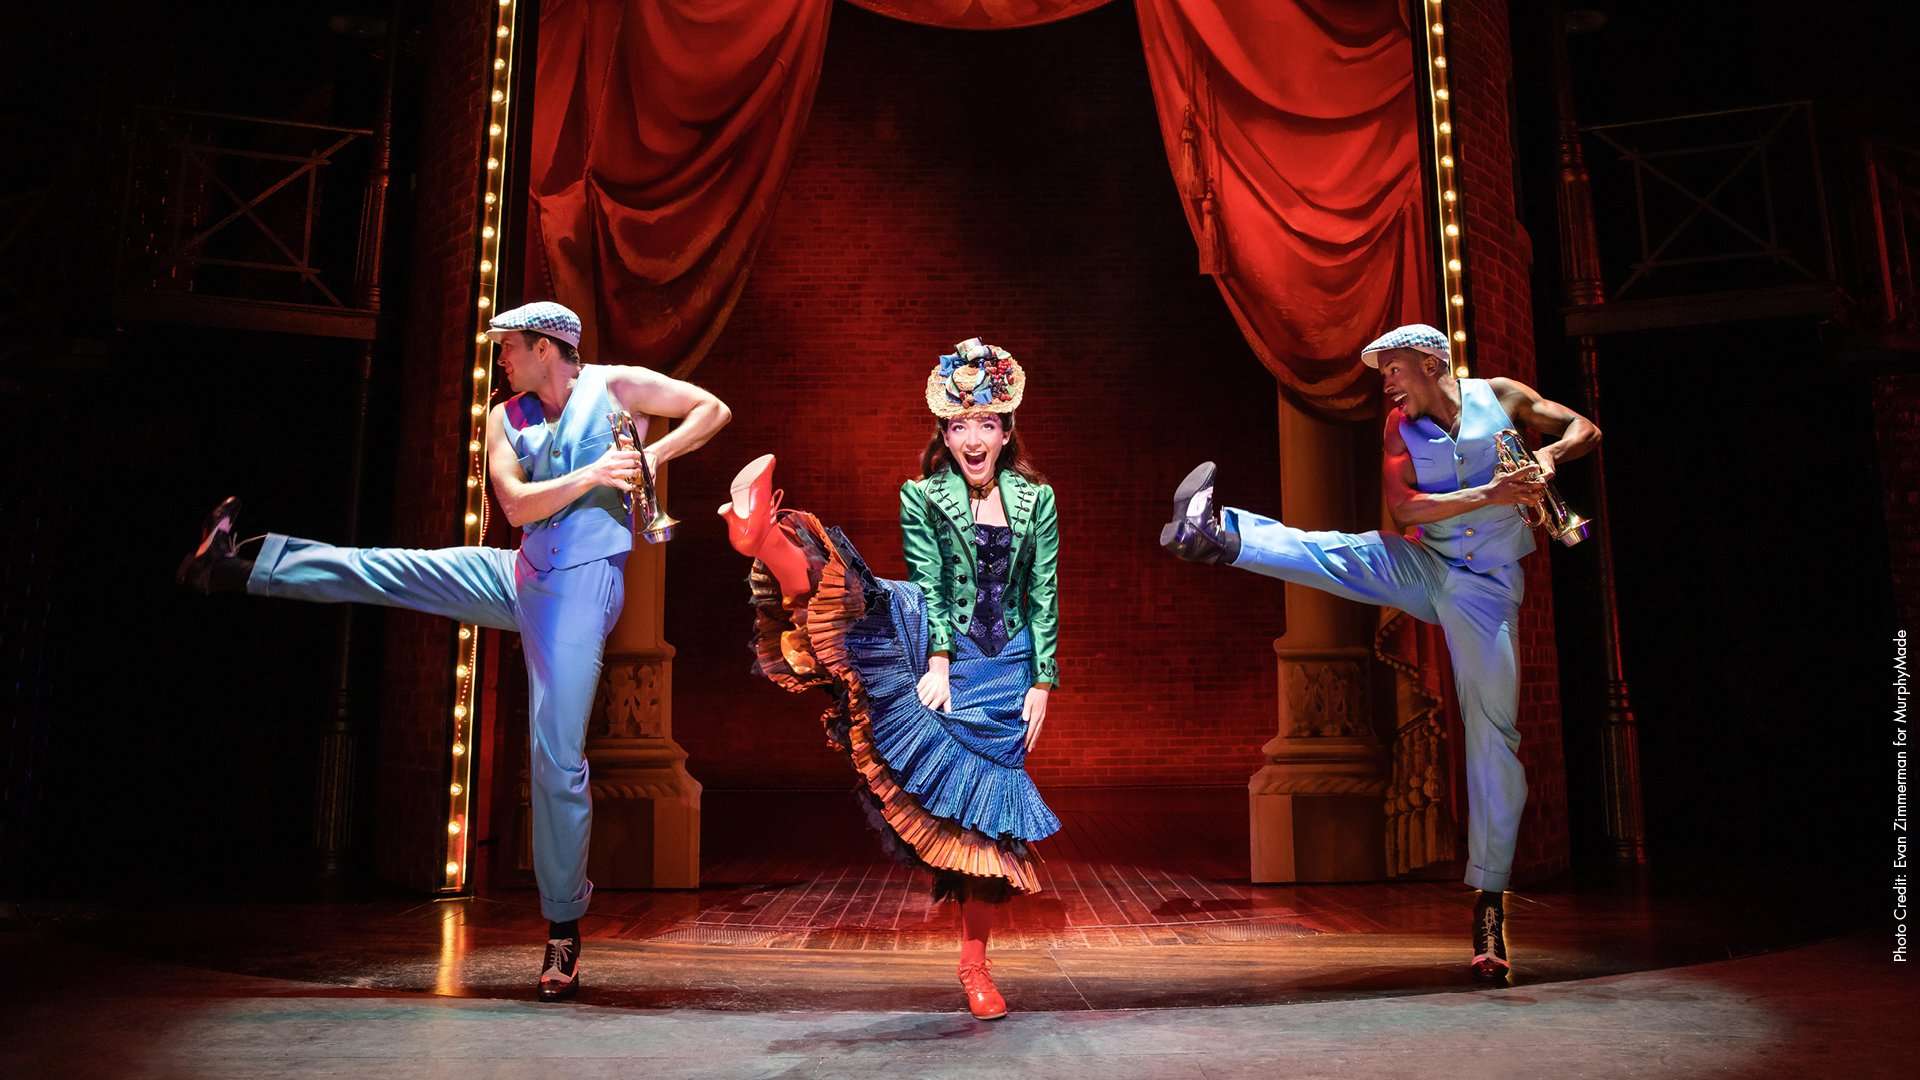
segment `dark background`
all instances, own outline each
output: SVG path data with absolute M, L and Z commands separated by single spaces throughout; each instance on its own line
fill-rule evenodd
M 0 750 L 0 899 L 303 894 L 319 733 L 329 713 L 338 612 L 296 605 L 182 597 L 168 580 L 200 517 L 222 494 L 245 493 L 250 523 L 331 538 L 345 518 L 356 343 L 116 321 L 109 301 L 125 128 L 135 104 L 163 104 L 367 126 L 374 117 L 384 41 L 360 17 L 385 18 L 387 5 L 186 3 L 162 9 L 79 4 L 32 11 L 8 38 L 4 124 L 14 146 L 6 192 L 48 189 L 53 210 L 30 218 L 0 272 L 0 390 L 16 441 L 0 634 L 6 679 Z M 1679 885 L 1732 877 L 1869 885 L 1881 882 L 1891 787 L 1884 741 L 1893 607 L 1874 406 L 1878 381 L 1912 371 L 1912 357 L 1865 347 L 1844 327 L 1801 318 L 1617 337 L 1603 343 L 1604 412 L 1627 668 L 1639 710 L 1649 838 L 1656 875 Z M 1911 16 L 1893 26 L 1883 4 L 1605 5 L 1606 26 L 1571 43 L 1581 121 L 1594 124 L 1811 97 L 1840 206 L 1851 138 L 1869 132 L 1912 142 Z M 1519 213 L 1533 241 L 1541 388 L 1579 408 L 1583 395 L 1560 326 L 1549 24 L 1535 5 L 1513 5 Z M 1098 91 L 1139 118 L 1133 132 L 1060 122 L 1048 153 L 1069 177 L 1104 162 L 1141 186 L 1089 201 L 1059 228 L 1107 238 L 1135 230 L 1147 245 L 1185 242 L 1142 84 Z M 1589 765 L 1600 691 L 1592 551 L 1553 552 L 1576 869 L 1593 869 L 1598 783 Z M 387 273 L 389 296 L 406 295 L 413 209 L 436 194 L 414 186 L 416 163 L 443 133 L 422 121 L 420 58 L 436 31 L 422 6 L 404 3 Z M 1031 101 L 1070 101 L 1086 89 L 1082 72 L 1034 40 L 1125 43 L 1131 10 L 1120 5 L 1050 28 L 967 38 Z M 401 356 L 389 325 L 377 350 L 361 535 L 378 542 L 406 494 L 392 490 Z M 893 25 L 843 5 L 835 11 L 820 99 L 861 76 L 877 51 L 947 33 Z M 1140 298 L 1218 352 L 1237 340 L 1204 281 L 1172 270 L 1164 290 Z M 364 718 L 363 775 L 380 754 L 381 612 L 357 616 L 354 707 Z M 1168 410 L 1158 421 L 1183 432 L 1183 454 L 1221 436 L 1221 417 Z M 901 123 L 956 107 L 930 82 L 899 102 Z M 667 635 L 688 650 L 674 620 L 697 599 L 675 578 Z M 987 126 L 955 132 L 956 157 L 974 141 L 1023 140 Z M 1270 428 L 1247 440 L 1264 454 L 1251 485 L 1273 475 Z M 1140 64 L 1135 56 L 1081 62 L 1116 79 Z M 1209 390 L 1229 400 L 1261 389 L 1252 377 Z M 711 511 L 683 480 L 680 517 Z M 362 797 L 357 836 L 383 827 Z M 1007 99 L 1008 133 L 1034 119 Z M 1587 493 L 1576 465 L 1565 486 L 1577 506 Z M 1631 226 L 1601 207 L 1602 234 Z

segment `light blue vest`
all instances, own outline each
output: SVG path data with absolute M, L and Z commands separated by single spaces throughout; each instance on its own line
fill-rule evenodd
M 1495 477 L 1497 461 L 1493 438 L 1502 429 L 1516 427 L 1486 380 L 1462 379 L 1458 383 L 1462 401 L 1458 441 L 1430 419 L 1403 420 L 1399 429 L 1415 467 L 1417 491 L 1432 494 L 1452 492 L 1489 483 Z M 1519 560 L 1535 549 L 1533 530 L 1526 526 L 1513 505 L 1489 505 L 1422 526 L 1422 542 L 1455 566 L 1486 573 Z
M 521 393 L 505 403 L 503 411 L 507 436 L 526 478 L 534 483 L 558 478 L 596 461 L 613 446 L 613 435 L 606 416 L 618 407 L 608 389 L 603 367 L 585 364 L 559 417 L 549 423 L 537 394 Z M 619 490 L 599 485 L 548 518 L 523 526 L 521 553 L 536 570 L 566 569 L 632 550 L 631 520 Z

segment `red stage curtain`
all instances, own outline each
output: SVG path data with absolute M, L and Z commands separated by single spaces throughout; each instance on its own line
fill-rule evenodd
M 547 0 L 541 15 L 533 102 L 529 294 L 545 291 L 580 311 L 591 348 L 601 357 L 685 374 L 701 359 L 727 320 L 777 199 L 818 85 L 831 0 Z
M 1378 384 L 1357 360 L 1360 347 L 1395 324 L 1434 320 L 1428 306 L 1431 279 L 1411 36 L 1403 0 L 1273 0 L 1257 4 L 1215 0 L 1137 0 L 1137 10 L 1163 138 L 1200 251 L 1201 270 L 1216 275 L 1223 296 L 1259 359 L 1308 407 L 1333 420 L 1377 416 Z
M 1105 5 L 1112 0 L 849 0 L 854 4 L 880 14 L 915 23 L 953 29 L 1005 29 L 1038 25 L 1064 19 Z

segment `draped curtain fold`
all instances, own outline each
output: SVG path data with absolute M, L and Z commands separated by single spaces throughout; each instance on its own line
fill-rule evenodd
M 1006 29 L 1039 25 L 1071 17 L 1105 5 L 1112 0 L 848 0 L 853 4 L 882 15 L 925 25 L 954 29 Z
M 588 331 L 586 344 L 627 361 L 685 374 L 705 355 L 736 302 L 788 171 L 818 83 L 831 0 L 547 0 L 541 14 L 533 107 L 529 280 L 578 310 Z
M 1403 4 L 1389 0 L 1305 0 L 1252 4 L 1218 0 L 1137 0 L 1137 12 L 1163 140 L 1200 253 L 1201 270 L 1214 274 L 1225 301 L 1259 360 L 1309 408 L 1332 420 L 1375 416 L 1377 395 L 1356 354 L 1366 342 L 1400 322 L 1428 321 L 1430 271 L 1411 34 Z

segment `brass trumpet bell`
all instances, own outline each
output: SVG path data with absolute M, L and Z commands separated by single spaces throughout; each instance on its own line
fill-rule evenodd
M 642 522 L 638 532 L 646 542 L 656 544 L 670 541 L 679 521 L 667 513 L 657 497 L 655 476 L 641 445 L 641 433 L 634 415 L 626 410 L 617 410 L 609 413 L 607 417 L 617 444 L 623 439 L 631 449 L 642 451 L 635 493 L 623 500 L 629 513 Z
M 1592 522 L 1569 506 L 1549 482 L 1543 496 L 1538 502 L 1515 507 L 1523 521 L 1530 527 L 1544 529 L 1550 537 L 1569 547 L 1577 545 L 1588 536 Z M 1506 474 L 1537 463 L 1516 429 L 1508 428 L 1498 433 L 1495 438 L 1498 472 Z

